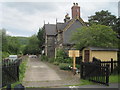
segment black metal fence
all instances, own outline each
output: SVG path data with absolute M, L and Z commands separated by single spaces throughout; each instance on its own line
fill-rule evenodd
M 14 83 L 14 82 L 19 81 L 19 67 L 21 60 L 22 59 L 17 59 L 13 61 L 8 59 L 7 60 L 3 60 L 2 63 L 2 87 L 6 86 L 6 85 Z
M 107 85 L 109 85 L 109 65 L 105 66 L 97 65 L 97 63 L 89 63 L 91 62 L 85 63 L 81 62 L 81 66 L 80 70 L 81 68 L 80 72 L 81 70 L 80 77 L 83 79 L 85 79 L 95 82 Z
M 115 71 L 115 72 L 118 72 L 117 67 L 118 67 L 118 61 L 117 60 L 114 60 L 112 59 L 110 61 L 102 61 L 100 62 L 101 63 L 101 66 L 106 66 L 106 65 L 109 65 L 110 67 L 109 70 L 110 70 L 110 74 L 112 74 Z M 116 69 L 116 70 L 115 69 Z M 117 71 L 116 70 L 117 70 Z

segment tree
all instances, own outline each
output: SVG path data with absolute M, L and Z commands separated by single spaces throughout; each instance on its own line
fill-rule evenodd
M 38 31 L 37 37 L 39 41 L 39 45 L 40 51 L 41 53 L 42 49 L 45 39 L 44 38 L 44 30 L 41 28 L 39 28 L 39 33 Z
M 108 10 L 106 11 L 103 10 L 99 12 L 95 12 L 95 15 L 90 16 L 88 20 L 90 25 L 95 24 L 99 24 L 108 26 L 112 27 L 113 30 L 115 30 L 114 25 L 115 27 L 117 19 L 116 16 L 110 14 L 112 13 L 108 12 Z
M 25 48 L 24 50 L 24 54 L 39 54 L 40 52 L 39 46 L 39 42 L 37 36 L 36 35 L 32 35 L 29 39 L 29 43 L 28 44 Z
M 118 38 L 116 37 L 117 35 L 117 33 L 113 31 L 110 27 L 103 25 L 93 25 L 88 27 L 86 26 L 85 26 L 81 28 L 77 29 L 77 32 L 74 32 L 72 36 L 71 41 L 75 43 L 75 47 L 78 49 L 80 49 L 84 47 L 90 46 L 103 47 L 112 47 L 116 48 L 118 45 Z
M 20 48 L 19 50 L 20 45 L 16 37 L 13 37 L 6 34 L 6 30 L 5 29 L 1 29 L 0 32 L 0 33 L 2 37 L 1 36 L 2 40 L 2 58 L 4 58 L 8 57 L 9 54 L 19 54 L 19 52 Z

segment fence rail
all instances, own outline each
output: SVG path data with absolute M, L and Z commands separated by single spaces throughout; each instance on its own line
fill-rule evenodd
M 85 79 L 95 82 L 107 85 L 109 85 L 109 65 L 105 66 L 96 65 L 96 63 L 85 63 L 81 62 L 81 72 L 80 77 L 83 79 Z
M 13 61 L 12 61 L 8 59 L 7 60 L 3 60 L 2 63 L 2 87 L 7 85 L 10 84 L 11 84 L 19 80 L 19 67 L 21 60 L 22 59 L 17 59 Z
M 111 59 L 110 61 L 102 61 L 100 62 L 102 67 L 103 66 L 109 65 L 110 66 L 110 70 L 109 68 L 110 71 L 110 74 L 112 74 L 114 70 L 118 65 L 118 61 L 116 60 Z

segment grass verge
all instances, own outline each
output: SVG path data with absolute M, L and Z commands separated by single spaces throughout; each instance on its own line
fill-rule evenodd
M 120 75 L 110 75 L 109 78 L 109 82 L 112 83 L 120 83 L 120 79 L 119 81 L 120 77 Z

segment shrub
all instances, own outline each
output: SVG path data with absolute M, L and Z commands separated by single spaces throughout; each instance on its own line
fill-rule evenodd
M 66 63 L 61 63 L 60 65 L 59 63 L 59 68 L 62 70 L 71 70 L 69 66 L 71 65 Z
M 80 69 L 80 65 L 78 64 L 76 64 L 76 68 L 79 69 Z M 69 65 L 71 66 L 69 67 L 73 67 L 73 63 Z
M 9 56 L 9 53 L 7 52 L 2 52 L 2 59 L 3 59 Z
M 59 63 L 55 61 L 53 64 L 55 65 L 59 65 Z
M 72 58 L 65 58 L 63 63 L 67 63 L 71 64 L 73 62 Z
M 54 58 L 50 58 L 49 57 L 48 62 L 53 63 L 55 59 Z
M 48 61 L 48 57 L 44 55 L 41 55 L 41 61 Z

